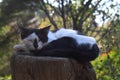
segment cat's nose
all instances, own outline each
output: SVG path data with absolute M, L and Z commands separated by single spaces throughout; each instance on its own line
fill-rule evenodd
M 38 48 L 38 44 L 37 39 L 35 39 L 33 45 L 36 49 Z

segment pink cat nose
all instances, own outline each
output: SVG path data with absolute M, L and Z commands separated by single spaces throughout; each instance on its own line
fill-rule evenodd
M 33 43 L 33 45 L 37 50 L 38 47 L 38 43 L 36 38 Z

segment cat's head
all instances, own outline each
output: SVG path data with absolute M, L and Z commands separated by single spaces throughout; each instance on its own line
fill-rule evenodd
M 48 40 L 48 35 L 47 37 L 50 27 L 51 26 L 47 26 L 47 27 L 40 29 L 32 28 L 28 28 L 20 27 L 21 38 L 23 42 L 23 43 L 26 47 L 28 50 L 39 50 L 46 44 Z

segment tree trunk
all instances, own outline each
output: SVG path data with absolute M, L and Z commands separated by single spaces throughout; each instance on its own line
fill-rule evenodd
M 25 55 L 20 55 L 16 54 L 11 57 L 11 66 L 12 76 L 12 80 L 96 80 L 96 76 L 94 70 L 89 62 L 85 63 L 81 63 L 81 64 L 78 62 L 74 60 L 66 58 L 50 57 L 37 57 Z

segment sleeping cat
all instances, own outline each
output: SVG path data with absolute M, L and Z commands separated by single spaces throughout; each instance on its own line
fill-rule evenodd
M 90 61 L 95 59 L 99 54 L 99 49 L 94 38 L 87 36 L 78 34 L 78 32 L 74 30 L 69 29 L 65 29 L 63 28 L 57 31 L 53 32 L 49 30 L 50 28 L 50 26 L 49 26 L 47 27 L 46 27 L 42 29 L 29 29 L 23 28 L 19 29 L 21 30 L 21 36 L 23 43 L 24 44 L 15 45 L 14 48 L 16 51 L 28 51 L 34 53 L 35 56 L 44 56 L 61 57 L 65 57 L 72 58 L 76 59 L 76 60 L 81 62 L 86 61 Z

